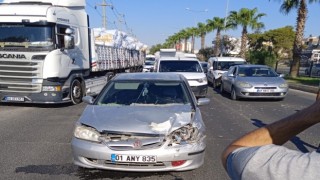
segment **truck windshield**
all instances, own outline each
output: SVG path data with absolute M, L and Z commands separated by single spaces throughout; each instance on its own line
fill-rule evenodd
M 47 49 L 49 48 L 53 48 L 53 27 L 49 26 L 32 25 L 14 24 L 0 24 L 0 48 L 13 47 L 34 48 L 43 48 Z

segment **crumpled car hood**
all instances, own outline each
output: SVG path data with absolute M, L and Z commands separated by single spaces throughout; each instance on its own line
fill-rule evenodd
M 158 134 L 162 134 L 166 135 L 171 132 L 187 124 L 192 123 L 192 115 L 191 117 L 192 110 L 190 105 L 150 106 L 108 106 L 88 105 L 85 109 L 79 120 L 80 123 L 90 126 L 94 128 L 100 132 L 107 131 L 118 132 L 135 133 Z

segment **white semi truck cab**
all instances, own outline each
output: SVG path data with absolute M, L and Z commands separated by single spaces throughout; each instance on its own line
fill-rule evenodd
M 85 0 L 5 0 L 0 5 L 0 102 L 43 103 L 58 103 L 71 102 L 75 104 L 80 103 L 82 98 L 86 94 L 97 94 L 106 83 L 108 79 L 107 72 L 120 72 L 130 69 L 142 68 L 143 62 L 143 53 L 136 50 L 129 50 L 95 45 L 93 36 L 89 28 L 89 18 L 85 10 Z

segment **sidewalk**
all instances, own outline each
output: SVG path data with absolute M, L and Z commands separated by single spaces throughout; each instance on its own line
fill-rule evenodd
M 294 89 L 300 90 L 303 91 L 317 94 L 319 87 L 317 86 L 312 86 L 300 84 L 301 83 L 288 82 L 289 86 L 289 88 Z

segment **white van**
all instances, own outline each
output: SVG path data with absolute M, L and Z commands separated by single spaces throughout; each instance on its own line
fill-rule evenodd
M 182 56 L 184 57 L 171 57 L 165 56 L 167 57 L 161 57 L 155 61 L 154 71 L 156 72 L 177 73 L 184 75 L 188 81 L 188 82 L 191 87 L 193 92 L 196 97 L 206 97 L 208 85 L 206 75 L 203 70 L 199 60 L 196 58 Z
M 229 67 L 238 64 L 245 64 L 246 62 L 246 60 L 241 58 L 235 57 L 210 57 L 208 60 L 208 69 L 207 73 L 208 83 L 211 84 L 212 84 L 213 88 L 215 88 L 221 84 L 221 75 L 226 72 L 228 71 Z

